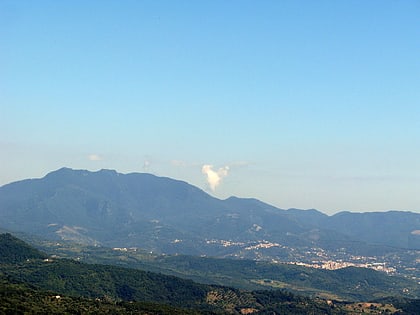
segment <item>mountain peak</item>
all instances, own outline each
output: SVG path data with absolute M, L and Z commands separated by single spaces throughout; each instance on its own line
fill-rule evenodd
M 118 174 L 116 170 L 108 169 L 101 169 L 97 171 L 91 171 L 83 169 L 75 169 L 67 167 L 63 167 L 61 168 L 60 168 L 47 174 L 46 176 L 52 175 L 63 174 L 71 174 L 69 173 L 78 174 L 92 174 L 96 173 L 111 174 Z

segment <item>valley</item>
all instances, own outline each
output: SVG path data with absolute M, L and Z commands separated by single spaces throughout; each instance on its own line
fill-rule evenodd
M 349 263 L 336 262 L 332 263 L 324 262 L 325 268 L 315 267 L 307 263 L 301 262 L 277 262 L 264 260 L 231 258 L 233 257 L 221 258 L 203 256 L 199 257 L 177 254 L 172 255 L 153 253 L 140 248 L 110 248 L 99 246 L 88 246 L 65 241 L 55 242 L 37 240 L 29 237 L 25 239 L 38 248 L 57 258 L 70 258 L 81 262 L 97 264 L 106 264 L 151 271 L 193 280 L 201 283 L 223 285 L 247 290 L 270 289 L 283 288 L 296 293 L 340 300 L 369 300 L 381 297 L 400 296 L 415 298 L 420 297 L 420 286 L 414 276 L 407 274 L 389 273 L 378 267 L 384 265 L 375 263 L 378 259 L 374 257 L 366 258 L 374 264 L 370 269 L 365 266 L 354 266 Z M 312 256 L 303 256 L 309 253 L 304 249 L 295 249 L 296 259 L 304 257 L 309 261 Z M 315 255 L 319 259 L 319 249 L 314 249 Z M 359 259 L 354 259 L 357 263 L 362 264 Z M 347 257 L 342 252 L 340 257 Z M 418 272 L 417 268 L 413 269 Z
M 329 250 L 318 247 L 290 247 L 276 243 L 266 241 L 242 243 L 223 240 L 210 240 L 205 243 L 218 244 L 219 246 L 235 248 L 235 254 L 225 256 L 241 259 L 253 259 L 266 261 L 270 261 L 274 263 L 286 263 L 300 265 L 315 268 L 331 270 L 339 269 L 351 266 L 372 269 L 390 274 L 397 274 L 419 280 L 420 282 L 420 270 L 416 268 L 420 261 L 420 250 L 396 249 L 389 249 L 386 254 L 375 255 L 375 246 L 371 246 L 373 253 L 369 256 L 365 256 L 361 254 L 357 255 L 343 247 L 335 250 Z M 275 248 L 282 252 L 281 256 L 273 250 Z M 126 248 L 122 250 L 130 250 Z
M 0 250 L 3 254 L 0 258 L 0 311 L 7 313 L 70 313 L 93 314 L 101 313 L 124 314 L 207 314 L 340 314 L 412 314 L 418 308 L 420 300 L 402 298 L 379 297 L 369 302 L 336 300 L 333 296 L 306 297 L 283 290 L 240 290 L 226 286 L 200 284 L 196 282 L 158 273 L 102 264 L 89 264 L 48 255 L 9 234 L 0 234 Z M 222 267 L 227 272 L 237 271 L 253 263 L 249 261 L 235 261 L 232 265 L 227 259 L 219 260 L 222 264 L 215 264 L 206 258 L 200 258 L 208 270 Z M 194 258 L 180 257 L 183 264 L 194 270 Z M 346 275 L 347 279 L 357 277 L 360 271 L 350 270 L 350 274 Z M 363 278 L 366 283 L 375 279 L 365 274 Z M 180 265 L 171 261 L 172 266 Z M 371 271 L 375 276 L 380 273 Z M 300 278 L 304 274 L 300 269 Z M 276 282 L 280 287 L 282 282 Z
M 334 270 L 349 267 L 367 268 L 379 271 L 391 275 L 399 275 L 420 282 L 420 271 L 417 267 L 420 262 L 420 250 L 413 250 L 395 249 L 387 254 L 379 256 L 369 256 L 355 255 L 352 253 L 347 253 L 345 248 L 334 251 L 313 247 L 312 248 L 300 247 L 290 248 L 286 246 L 278 244 L 274 244 L 266 241 L 245 243 L 240 243 L 223 240 L 211 240 L 206 242 L 226 248 L 232 247 L 235 248 L 235 252 L 219 258 L 244 259 L 269 262 L 275 264 L 286 264 L 297 265 L 319 269 Z M 88 248 L 95 249 L 99 247 L 91 247 L 71 242 L 55 242 L 39 241 L 34 243 L 44 250 L 53 254 L 69 256 L 74 258 L 81 259 L 83 258 L 76 255 L 81 252 L 89 252 Z M 111 249 L 122 254 L 133 255 L 140 253 L 140 257 L 157 257 L 161 254 L 146 251 L 140 248 L 134 247 L 115 247 Z M 275 256 L 271 253 L 264 252 L 271 247 L 277 247 L 282 249 L 288 255 Z M 74 248 L 85 248 L 76 250 Z M 200 257 L 206 257 L 205 254 Z M 28 238 L 30 242 L 32 238 Z

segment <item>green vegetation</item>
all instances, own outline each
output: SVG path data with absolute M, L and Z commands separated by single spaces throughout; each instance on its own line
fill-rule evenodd
M 47 244 L 43 243 L 42 248 L 62 257 L 77 258 L 81 261 L 96 264 L 105 264 L 151 271 L 188 279 L 201 283 L 221 285 L 247 290 L 276 289 L 286 289 L 295 293 L 331 299 L 353 301 L 370 300 L 392 296 L 400 296 L 417 299 L 420 295 L 420 287 L 415 281 L 397 276 L 390 276 L 384 273 L 369 269 L 350 267 L 333 271 L 309 268 L 303 266 L 284 264 L 277 264 L 261 261 L 224 259 L 178 255 L 155 255 L 139 250 L 124 251 L 101 247 L 90 247 L 78 245 L 73 243 Z
M 393 296 L 420 297 L 420 288 L 416 282 L 403 278 L 389 275 L 370 269 L 351 267 L 331 271 L 286 264 L 277 264 L 247 260 L 220 259 L 185 256 L 164 256 L 157 259 L 157 264 L 167 269 L 176 271 L 178 276 L 185 276 L 192 275 L 191 279 L 202 283 L 207 279 L 206 283 L 213 281 L 218 284 L 239 287 L 252 290 L 260 288 L 278 288 L 278 283 L 283 284 L 279 287 L 297 292 L 312 295 L 317 295 L 331 298 L 354 301 L 375 299 L 380 297 Z
M 141 314 L 158 315 L 182 314 L 191 315 L 204 313 L 196 310 L 191 310 L 183 308 L 178 308 L 167 305 L 147 302 L 115 302 L 104 299 L 91 299 L 80 297 L 74 297 L 61 295 L 48 291 L 32 288 L 24 284 L 13 284 L 3 280 L 0 281 L 0 314 L 113 314 L 117 315 L 122 314 Z
M 86 264 L 67 259 L 47 259 L 45 255 L 10 235 L 0 235 L 0 248 L 6 248 L 0 268 L 0 314 L 40 314 L 44 313 L 61 314 L 229 314 L 355 314 L 368 305 L 369 312 L 362 311 L 366 314 L 410 314 L 409 311 L 418 307 L 420 302 L 399 298 L 392 302 L 386 301 L 371 303 L 347 303 L 300 296 L 281 290 L 272 290 L 246 291 L 222 286 L 201 284 L 171 276 L 144 271 L 106 265 Z
M 29 283 L 43 289 L 51 290 L 65 294 L 77 296 L 108 298 L 117 301 L 123 300 L 152 301 L 162 303 L 169 303 L 179 306 L 193 306 L 204 301 L 208 290 L 206 286 L 195 283 L 191 281 L 170 276 L 166 276 L 144 271 L 127 269 L 113 266 L 84 264 L 70 260 L 60 259 L 52 261 L 35 261 L 14 265 L 10 268 L 3 266 L 3 273 L 18 282 Z
M 14 237 L 10 234 L 6 233 L 7 234 L 0 234 L 0 263 L 3 264 L 21 262 L 31 259 L 42 259 L 47 258 L 47 255 L 37 250 L 21 240 Z

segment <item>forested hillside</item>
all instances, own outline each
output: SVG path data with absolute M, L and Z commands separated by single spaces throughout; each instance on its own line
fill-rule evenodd
M 66 259 L 54 259 L 43 254 L 7 233 L 0 236 L 0 248 L 5 249 L 3 261 L 0 265 L 0 310 L 6 313 L 43 312 L 55 313 L 76 312 L 84 314 L 101 313 L 128 314 L 132 312 L 143 314 L 244 314 L 252 313 L 267 314 L 351 314 L 356 309 L 363 309 L 365 304 L 358 304 L 316 299 L 295 295 L 289 292 L 276 290 L 268 291 L 245 291 L 221 286 L 198 284 L 191 281 L 144 271 L 104 265 L 82 263 Z M 385 301 L 369 303 L 370 314 L 396 313 L 401 314 L 409 314 L 403 312 L 404 308 L 411 309 L 419 302 L 400 298 L 396 300 L 399 309 L 392 304 Z

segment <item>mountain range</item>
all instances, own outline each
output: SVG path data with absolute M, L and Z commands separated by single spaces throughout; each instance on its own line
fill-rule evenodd
M 242 249 L 241 245 L 265 241 L 265 248 L 281 256 L 282 246 L 316 246 L 331 248 L 365 248 L 373 245 L 377 246 L 410 249 L 420 249 L 420 214 L 407 211 L 374 212 L 362 213 L 342 212 L 329 216 L 317 210 L 281 209 L 258 200 L 233 197 L 223 200 L 211 196 L 202 190 L 185 182 L 144 173 L 121 174 L 112 170 L 102 170 L 95 172 L 62 168 L 39 179 L 28 179 L 0 186 L 0 227 L 7 230 L 20 231 L 47 238 L 71 240 L 86 244 L 97 244 L 114 247 L 140 247 L 155 252 L 221 256 L 231 255 Z

